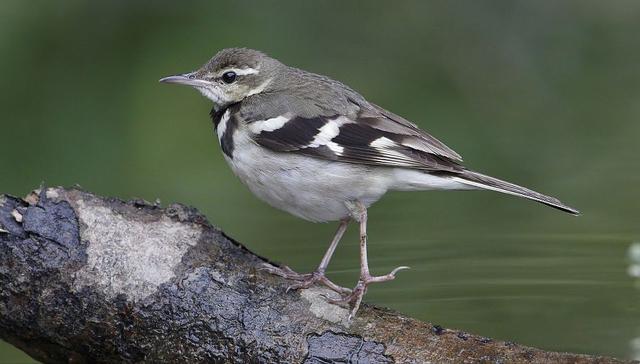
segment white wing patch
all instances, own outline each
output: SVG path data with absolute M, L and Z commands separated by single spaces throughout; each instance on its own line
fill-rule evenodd
M 343 147 L 338 144 L 334 142 L 328 142 L 326 145 L 330 150 L 339 156 L 343 155 L 344 149 L 344 147 Z
M 339 128 L 340 124 L 333 120 L 329 120 L 325 125 L 320 128 L 318 134 L 314 138 L 312 142 L 305 147 L 319 147 L 320 145 L 324 145 L 328 144 L 331 140 L 339 134 Z
M 395 146 L 398 144 L 396 142 L 388 138 L 383 136 L 374 140 L 370 143 L 370 146 L 376 148 L 383 149 Z
M 383 155 L 396 158 L 403 159 L 407 156 L 398 151 L 391 148 L 401 146 L 398 143 L 388 138 L 383 136 L 376 139 L 372 141 L 369 145 L 379 151 Z
M 326 124 L 321 127 L 318 134 L 314 138 L 312 142 L 303 148 L 316 148 L 321 146 L 325 146 L 338 155 L 342 155 L 345 148 L 336 143 L 331 140 L 340 134 L 340 127 L 344 124 L 352 121 L 347 118 L 339 117 L 335 119 L 329 119 Z
M 276 130 L 281 128 L 291 119 L 284 116 L 278 116 L 278 117 L 252 122 L 248 126 L 250 131 L 255 134 L 258 134 L 262 132 L 268 132 Z

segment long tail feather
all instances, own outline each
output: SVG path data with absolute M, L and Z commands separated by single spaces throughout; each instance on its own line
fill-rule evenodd
M 500 192 L 530 199 L 574 215 L 580 215 L 579 211 L 562 203 L 560 200 L 534 191 L 518 185 L 472 171 L 465 170 L 452 179 L 464 184 L 475 187 Z

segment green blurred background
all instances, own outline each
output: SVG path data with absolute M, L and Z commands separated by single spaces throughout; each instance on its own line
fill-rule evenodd
M 283 62 L 339 79 L 364 94 L 370 100 L 414 121 L 463 155 L 469 167 L 558 196 L 584 213 L 578 218 L 530 202 L 487 192 L 458 192 L 391 193 L 370 210 L 370 262 L 374 273 L 384 273 L 398 265 L 412 266 L 394 282 L 371 287 L 365 300 L 444 326 L 547 349 L 613 355 L 627 359 L 640 355 L 640 281 L 627 273 L 630 265 L 629 246 L 640 239 L 640 122 L 640 1 L 564 1 L 252 1 L 83 1 L 3 0 L 0 5 L 0 192 L 23 195 L 40 184 L 71 186 L 76 183 L 98 194 L 191 204 L 207 215 L 212 222 L 256 252 L 305 272 L 313 269 L 319 261 L 335 228 L 333 224 L 310 224 L 273 209 L 253 197 L 225 165 L 208 117 L 210 103 L 192 89 L 157 84 L 160 77 L 197 68 L 222 47 L 245 46 L 263 50 Z M 329 274 L 340 283 L 353 286 L 358 274 L 357 241 L 353 227 L 338 250 Z M 0 342 L 0 362 L 27 362 L 28 357 Z

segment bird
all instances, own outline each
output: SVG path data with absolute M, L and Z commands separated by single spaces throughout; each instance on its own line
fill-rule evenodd
M 466 168 L 460 155 L 412 122 L 369 101 L 350 87 L 329 77 L 286 65 L 260 51 L 246 48 L 229 48 L 221 50 L 197 70 L 162 78 L 159 82 L 191 86 L 214 103 L 210 114 L 224 158 L 236 176 L 260 199 L 274 207 L 311 222 L 338 222 L 338 227 L 318 267 L 311 273 L 299 274 L 287 266 L 264 265 L 265 270 L 293 281 L 287 290 L 308 288 L 315 284 L 321 284 L 338 293 L 340 297 L 329 301 L 350 307 L 349 318 L 355 317 L 369 284 L 394 280 L 398 272 L 409 267 L 401 266 L 384 275 L 374 276 L 369 269 L 367 250 L 367 210 L 388 191 L 460 190 L 491 190 L 532 200 L 577 216 L 578 211 L 555 198 Z M 360 275 L 353 289 L 342 287 L 327 278 L 326 271 L 335 250 L 350 222 L 359 223 Z

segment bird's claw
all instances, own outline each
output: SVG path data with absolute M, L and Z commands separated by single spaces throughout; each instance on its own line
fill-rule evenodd
M 301 280 L 300 276 L 304 276 L 296 272 L 292 270 L 292 269 L 285 265 L 279 267 L 265 262 L 260 265 L 259 270 L 267 272 L 271 274 L 277 275 L 284 278 L 295 280 Z
M 360 279 L 354 288 L 349 294 L 345 295 L 338 299 L 329 299 L 329 302 L 335 304 L 343 306 L 346 305 L 351 305 L 351 311 L 349 316 L 349 320 L 356 315 L 369 284 L 373 283 L 389 281 L 395 279 L 396 273 L 402 270 L 409 269 L 411 268 L 407 266 L 401 266 L 394 269 L 388 274 L 380 276 L 372 276 L 368 274 L 360 278 Z
M 292 290 L 305 289 L 310 287 L 316 283 L 319 283 L 340 294 L 345 294 L 352 293 L 350 289 L 338 285 L 334 283 L 325 276 L 324 273 L 316 271 L 311 273 L 303 274 L 297 273 L 287 266 L 278 267 L 267 263 L 263 263 L 260 270 L 291 280 L 298 281 L 290 285 L 286 289 L 287 293 Z

